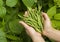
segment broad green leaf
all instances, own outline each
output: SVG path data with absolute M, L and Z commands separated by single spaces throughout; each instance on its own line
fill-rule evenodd
M 54 19 L 59 20 L 60 20 L 60 13 L 59 13 L 55 15 L 54 18 Z
M 54 0 L 54 1 L 60 8 L 60 0 Z
M 17 4 L 18 0 L 6 0 L 6 5 L 10 7 L 13 7 Z
M 58 30 L 60 27 L 60 21 L 54 20 L 52 20 L 52 25 L 53 27 L 57 27 Z M 59 27 L 59 28 L 58 29 L 58 27 Z
M 4 4 L 3 0 L 0 0 L 0 6 L 3 6 L 3 2 Z
M 7 42 L 5 33 L 1 30 L 0 31 L 0 42 Z
M 22 1 L 26 6 L 28 9 L 30 6 L 30 9 L 33 5 L 35 1 L 33 0 L 22 0 Z
M 56 27 L 56 29 L 60 30 L 60 21 L 55 21 Z
M 47 13 L 50 18 L 52 18 L 56 13 L 56 6 L 51 7 L 50 9 L 48 9 Z
M 6 14 L 6 8 L 4 7 L 0 7 L 0 17 L 4 17 Z
M 19 34 L 22 32 L 23 28 L 19 23 L 19 20 L 15 19 L 17 20 L 10 21 L 9 26 L 10 30 L 14 33 Z

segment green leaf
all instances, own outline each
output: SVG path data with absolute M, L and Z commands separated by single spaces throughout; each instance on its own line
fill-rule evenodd
M 54 18 L 54 19 L 59 20 L 60 20 L 60 13 L 59 13 L 55 15 Z
M 5 33 L 1 30 L 0 31 L 0 42 L 7 42 Z
M 54 1 L 60 8 L 60 0 L 54 0 Z
M 6 14 L 6 8 L 4 7 L 0 7 L 0 17 L 4 17 Z
M 52 20 L 52 25 L 53 27 L 57 27 L 56 29 L 59 29 L 60 28 L 60 21 L 57 21 L 57 20 Z M 59 27 L 59 28 L 58 27 Z
M 56 13 L 56 6 L 51 7 L 50 9 L 48 9 L 47 13 L 50 18 L 52 18 Z
M 7 38 L 13 40 L 20 40 L 20 38 L 12 35 L 6 35 Z
M 33 0 L 22 0 L 22 1 L 26 6 L 28 9 L 30 6 L 30 9 L 33 5 L 35 1 Z
M 6 5 L 10 7 L 13 7 L 17 4 L 18 0 L 6 0 Z
M 3 2 L 4 4 L 3 0 L 0 0 L 0 6 L 3 6 Z
M 19 23 L 19 20 L 15 19 L 17 20 L 10 21 L 9 26 L 10 30 L 14 33 L 19 34 L 22 32 L 23 28 Z

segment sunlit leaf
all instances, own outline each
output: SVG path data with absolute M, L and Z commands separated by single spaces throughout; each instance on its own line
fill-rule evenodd
M 60 21 L 56 20 L 52 20 L 52 26 L 57 29 L 60 30 Z
M 60 0 L 54 0 L 54 1 L 60 8 Z
M 51 7 L 50 9 L 48 9 L 47 13 L 50 18 L 52 18 L 56 13 L 56 6 Z
M 60 20 L 60 13 L 59 13 L 55 15 L 54 18 L 54 19 L 59 20 Z
M 28 7 L 32 7 L 34 3 L 34 0 L 22 0 L 24 4 Z

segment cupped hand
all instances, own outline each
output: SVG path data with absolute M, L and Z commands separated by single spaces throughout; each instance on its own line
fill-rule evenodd
M 21 21 L 20 22 L 25 28 L 28 35 L 32 38 L 33 42 L 45 42 L 40 33 L 36 32 L 32 27 L 28 26 L 25 22 Z
M 43 27 L 44 29 L 43 30 L 43 34 L 47 34 L 45 33 L 44 32 L 48 32 L 48 31 L 53 29 L 50 19 L 46 13 L 42 12 L 42 16 L 43 20 L 42 19 L 43 23 Z
M 50 20 L 47 14 L 46 13 L 42 13 L 43 19 L 43 23 L 44 27 L 43 31 L 43 35 L 47 36 L 47 37 L 56 41 L 60 42 L 60 31 L 53 28 Z
M 47 30 L 52 28 L 52 25 L 50 19 L 46 13 L 42 12 L 43 21 L 42 19 L 43 22 L 44 30 Z

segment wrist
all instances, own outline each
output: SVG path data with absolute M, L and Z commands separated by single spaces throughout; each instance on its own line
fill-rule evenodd
M 51 28 L 45 29 L 43 31 L 43 35 L 48 35 L 46 34 L 52 33 L 52 32 L 54 29 L 52 26 Z
M 43 37 L 42 36 L 41 34 L 37 34 L 33 36 L 32 39 L 34 41 L 39 39 Z
M 45 42 L 42 36 L 36 38 L 35 39 L 34 37 L 33 42 Z

